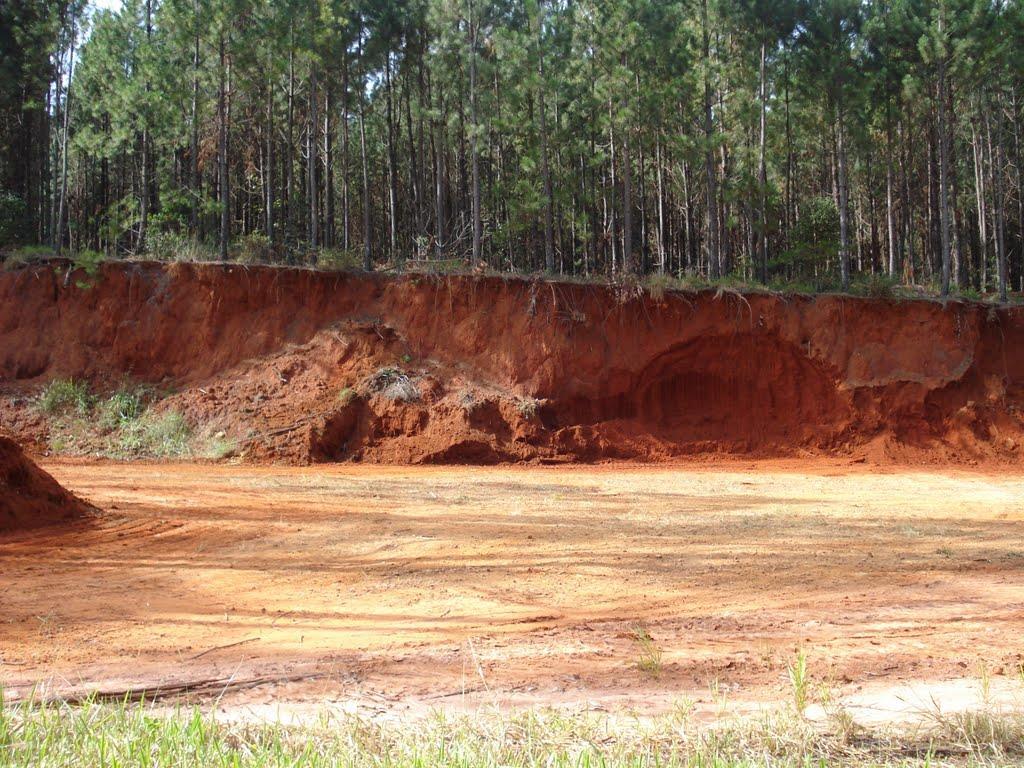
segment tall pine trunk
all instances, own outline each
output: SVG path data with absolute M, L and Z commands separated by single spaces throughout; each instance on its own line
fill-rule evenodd
M 470 0 L 469 8 L 470 18 L 469 23 L 470 27 L 469 76 L 471 119 L 471 150 L 472 198 L 471 202 L 472 216 L 472 259 L 475 266 L 482 259 L 482 221 L 480 179 L 478 138 L 477 87 L 477 23 L 474 10 L 474 3 Z
M 70 118 L 71 88 L 74 66 L 75 35 L 73 30 L 69 51 L 67 80 L 63 107 L 61 137 L 61 177 L 59 199 L 53 237 L 54 247 L 58 254 L 61 252 L 65 237 L 65 220 L 67 216 L 68 172 L 68 150 Z M 71 28 L 74 30 L 74 21 Z
M 946 62 L 943 57 L 938 63 L 937 108 L 938 121 L 937 128 L 939 179 L 939 216 L 941 259 L 941 293 L 944 298 L 949 294 L 951 278 L 951 256 L 949 202 L 949 151 L 946 118 Z
M 705 145 L 705 158 L 708 260 L 708 271 L 710 279 L 718 279 L 721 275 L 721 255 L 719 239 L 718 194 L 714 155 L 712 111 L 712 90 L 710 78 L 710 34 L 708 16 L 708 0 L 702 0 L 702 22 L 704 67 L 704 88 L 703 121 Z
M 841 104 L 837 101 L 835 105 L 835 121 L 837 164 L 837 195 L 839 203 L 840 235 L 840 268 L 841 284 L 844 291 L 849 290 L 850 284 L 849 243 L 849 208 L 846 165 L 847 161 L 846 152 L 845 128 Z
M 200 39 L 199 30 L 198 3 L 194 0 L 193 7 L 195 29 L 193 39 L 192 74 L 191 122 L 190 151 L 190 185 L 191 189 L 190 212 L 190 230 L 193 238 L 198 239 L 200 235 L 199 224 L 199 205 L 200 191 L 199 168 L 199 87 Z
M 218 178 L 220 197 L 220 209 L 219 255 L 222 261 L 227 261 L 230 236 L 230 222 L 231 218 L 228 164 L 228 152 L 229 148 L 228 133 L 227 78 L 226 45 L 225 36 L 222 30 L 219 36 L 218 44 L 219 64 L 218 111 Z
M 366 145 L 365 120 L 365 105 L 362 95 L 360 101 L 359 127 L 361 160 L 363 211 L 362 217 L 363 235 L 363 266 L 366 271 L 371 271 L 373 267 L 372 235 L 371 228 L 371 207 L 368 164 Z
M 307 129 L 307 179 L 308 189 L 307 193 L 308 201 L 308 239 L 311 247 L 316 250 L 319 246 L 319 182 L 318 177 L 319 149 L 318 135 L 319 131 L 317 73 L 316 65 L 311 65 L 309 81 L 310 90 L 309 99 L 309 115 Z
M 541 145 L 541 166 L 544 200 L 544 239 L 545 269 L 549 274 L 554 272 L 553 213 L 553 197 L 549 158 L 546 116 L 543 35 L 543 1 L 538 0 L 535 38 L 537 49 L 537 93 L 539 120 L 539 130 Z
M 764 285 L 768 283 L 768 230 L 767 207 L 766 121 L 766 102 L 767 98 L 766 83 L 766 41 L 762 39 L 760 50 L 759 87 L 760 114 L 759 153 L 759 174 L 758 178 L 760 201 L 760 231 L 758 241 L 758 245 L 760 252 L 761 280 Z

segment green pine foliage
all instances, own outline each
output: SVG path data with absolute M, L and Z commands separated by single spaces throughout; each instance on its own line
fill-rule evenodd
M 849 289 L 865 276 L 885 275 L 886 282 L 1005 297 L 1024 283 L 1024 53 L 1024 5 L 980 0 L 418 0 L 396 4 L 382 0 L 125 0 L 118 10 L 87 10 L 81 0 L 18 0 L 0 13 L 0 242 L 44 242 L 54 249 L 173 260 L 229 260 L 352 268 L 419 268 L 432 263 L 502 272 L 548 271 L 571 277 L 617 278 L 626 273 Z M 29 142 L 33 125 L 46 142 Z

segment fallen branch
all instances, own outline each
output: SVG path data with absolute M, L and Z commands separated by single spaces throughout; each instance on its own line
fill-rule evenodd
M 105 689 L 95 689 L 61 695 L 41 697 L 33 700 L 37 704 L 46 705 L 59 704 L 76 705 L 88 702 L 136 702 L 145 700 L 150 702 L 173 697 L 189 695 L 201 696 L 206 695 L 222 695 L 227 692 L 245 690 L 266 685 L 306 681 L 322 677 L 323 673 L 304 673 L 277 677 L 257 677 L 241 679 L 223 678 L 203 678 L 181 682 L 137 688 Z
M 256 636 L 226 644 L 215 646 L 190 657 L 190 660 L 198 659 L 216 651 L 234 647 L 257 641 L 261 639 L 259 636 Z

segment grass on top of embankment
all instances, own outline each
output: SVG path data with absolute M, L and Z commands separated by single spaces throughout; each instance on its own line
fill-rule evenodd
M 635 766 L 732 768 L 742 766 L 997 766 L 1019 764 L 1024 760 L 1024 716 L 984 712 L 930 719 L 925 726 L 866 731 L 839 714 L 818 725 L 789 712 L 713 727 L 695 725 L 684 705 L 673 714 L 651 720 L 538 710 L 511 715 L 491 713 L 453 717 L 435 716 L 419 721 L 391 725 L 350 715 L 299 728 L 267 724 L 223 724 L 194 708 L 161 713 L 144 704 L 0 705 L 0 766 L 200 766 L 204 768 L 283 766 L 405 766 L 522 767 Z

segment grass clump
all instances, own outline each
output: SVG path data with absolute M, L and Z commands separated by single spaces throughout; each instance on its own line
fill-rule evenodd
M 899 280 L 882 273 L 865 274 L 854 282 L 851 288 L 851 293 L 875 299 L 890 299 L 896 297 L 899 284 Z
M 274 259 L 274 247 L 270 240 L 264 233 L 254 232 L 241 237 L 232 244 L 230 255 L 233 261 L 246 265 L 271 263 Z
M 809 680 L 806 654 L 800 649 L 792 663 L 788 665 L 787 669 L 792 691 L 794 709 L 798 716 L 802 716 L 809 702 Z
M 190 442 L 192 431 L 185 419 L 179 412 L 171 410 L 160 413 L 148 411 L 133 420 L 125 422 L 115 434 L 111 443 L 111 453 L 118 458 L 152 457 L 159 458 L 179 458 L 191 455 Z
M 239 446 L 237 441 L 231 438 L 226 437 L 223 433 L 219 433 L 207 439 L 198 454 L 201 458 L 213 460 L 222 460 L 236 456 L 239 452 Z
M 157 768 L 184 766 L 262 768 L 271 766 L 373 768 L 416 766 L 475 768 L 558 768 L 630 766 L 636 768 L 751 768 L 758 766 L 797 768 L 839 765 L 856 767 L 988 766 L 1018 764 L 1024 748 L 1019 740 L 1022 714 L 1012 713 L 974 718 L 971 725 L 939 723 L 932 729 L 870 730 L 848 739 L 789 715 L 776 714 L 709 727 L 697 725 L 687 710 L 642 722 L 627 718 L 616 720 L 595 713 L 535 710 L 506 715 L 484 713 L 462 716 L 437 715 L 420 721 L 397 722 L 377 721 L 357 716 L 324 717 L 315 726 L 289 727 L 273 724 L 221 723 L 195 709 L 158 714 L 150 706 L 125 703 L 106 706 L 91 702 L 79 705 L 0 704 L 0 764 L 14 766 L 58 765 L 67 767 L 148 765 Z
M 151 458 L 181 458 L 196 455 L 194 431 L 183 415 L 175 410 L 156 410 L 151 407 L 156 395 L 146 387 L 123 386 L 106 397 L 95 397 L 84 382 L 61 378 L 52 382 L 45 387 L 38 400 L 39 409 L 50 417 L 50 447 L 54 452 L 122 459 Z M 237 447 L 231 440 L 207 440 L 198 455 L 219 458 L 233 453 Z
M 347 250 L 339 248 L 323 248 L 315 253 L 315 263 L 317 268 L 332 271 L 358 271 L 363 269 L 362 253 L 352 249 Z
M 3 270 L 13 270 L 21 267 L 42 262 L 56 257 L 55 252 L 49 246 L 33 245 L 25 245 L 0 255 Z
M 659 678 L 663 670 L 662 662 L 663 652 L 651 635 L 647 627 L 642 623 L 637 623 L 632 626 L 630 631 L 637 650 L 636 666 L 641 672 L 653 678 Z
M 39 397 L 38 404 L 40 410 L 44 413 L 50 415 L 59 415 L 73 412 L 81 416 L 88 415 L 93 406 L 94 399 L 86 383 L 70 379 L 56 379 L 47 384 Z
M 98 422 L 101 428 L 112 430 L 120 428 L 133 422 L 139 418 L 145 409 L 145 391 L 139 387 L 135 389 L 121 389 L 99 404 Z
M 151 229 L 147 234 L 146 241 L 146 256 L 159 261 L 170 262 L 192 262 L 215 261 L 219 255 L 217 249 L 209 243 L 187 235 L 155 229 Z

